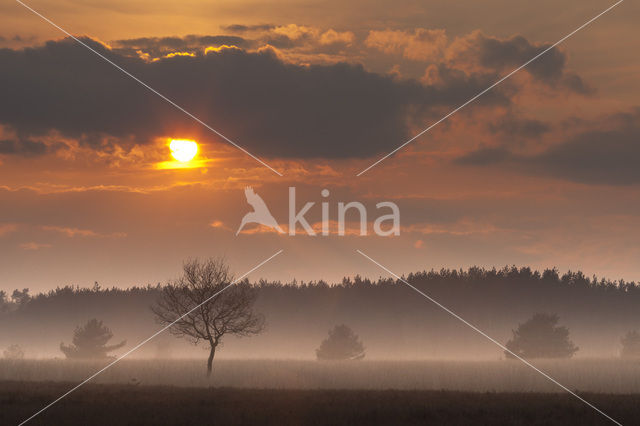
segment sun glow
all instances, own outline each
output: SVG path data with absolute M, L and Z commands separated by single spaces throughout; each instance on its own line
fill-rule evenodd
M 196 142 L 191 140 L 174 139 L 170 141 L 169 147 L 171 151 L 171 155 L 178 161 L 183 162 L 188 162 L 192 160 L 196 155 L 198 151 L 198 146 Z

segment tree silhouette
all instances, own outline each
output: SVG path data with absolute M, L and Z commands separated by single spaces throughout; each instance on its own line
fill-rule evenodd
M 629 332 L 621 339 L 622 347 L 621 353 L 621 357 L 628 358 L 635 358 L 640 357 L 640 334 L 635 330 Z
M 7 296 L 7 295 L 6 291 L 2 290 L 0 290 L 0 314 L 7 312 L 11 310 L 12 305 Z
M 12 294 L 12 300 L 19 306 L 23 306 L 27 304 L 31 299 L 31 297 L 29 294 L 29 289 L 25 287 L 22 291 L 15 289 Z
M 94 318 L 90 320 L 83 326 L 76 327 L 71 345 L 60 344 L 60 350 L 70 359 L 101 359 L 109 357 L 108 353 L 125 345 L 127 341 L 123 341 L 115 345 L 107 346 L 107 342 L 114 336 L 111 330 L 100 321 Z
M 186 337 L 197 345 L 202 339 L 208 343 L 210 352 L 207 364 L 207 376 L 211 375 L 216 348 L 220 345 L 225 334 L 244 336 L 260 333 L 264 327 L 264 317 L 253 312 L 253 306 L 257 296 L 257 290 L 246 282 L 237 283 L 225 289 L 233 280 L 228 267 L 220 258 L 201 262 L 197 260 L 186 262 L 183 266 L 183 276 L 176 281 L 168 283 L 163 289 L 160 298 L 152 309 L 158 321 L 163 324 L 173 324 L 169 331 L 179 337 Z
M 25 354 L 24 353 L 23 349 L 18 345 L 17 344 L 13 344 L 8 347 L 3 352 L 4 358 L 10 360 L 18 360 L 23 359 Z
M 513 331 L 513 338 L 505 345 L 508 349 L 517 355 L 524 358 L 569 358 L 579 349 L 569 339 L 569 331 L 567 327 L 557 325 L 559 319 L 557 315 L 551 314 L 538 313 L 524 323 L 520 324 L 517 329 Z M 507 358 L 515 358 L 512 354 L 505 350 L 505 354 Z
M 347 326 L 343 324 L 336 326 L 328 332 L 329 336 L 324 340 L 316 351 L 317 360 L 336 360 L 359 359 L 364 358 L 365 354 L 363 344 L 359 340 L 358 336 Z

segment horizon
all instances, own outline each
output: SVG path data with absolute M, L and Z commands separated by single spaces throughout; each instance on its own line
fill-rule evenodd
M 495 267 L 487 268 L 474 265 L 467 268 L 455 268 L 425 269 L 398 273 L 402 278 L 411 275 L 434 274 L 441 276 L 443 272 L 455 272 L 464 274 L 468 276 L 470 271 L 478 269 L 482 272 L 495 272 L 499 274 L 515 269 L 519 272 L 529 269 L 532 275 L 540 276 L 547 271 L 555 271 L 559 280 L 566 276 L 580 275 L 590 282 L 599 285 L 603 282 L 614 285 L 620 289 L 620 284 L 631 285 L 638 285 L 640 281 L 630 280 L 592 275 L 588 275 L 579 270 L 570 270 L 562 271 L 555 267 L 549 267 L 542 269 L 533 269 L 528 266 L 506 265 L 499 268 Z M 295 277 L 287 281 L 275 279 L 271 280 L 260 277 L 250 279 L 246 276 L 243 280 L 247 280 L 251 285 L 272 284 L 279 284 L 287 286 L 314 285 L 323 283 L 332 286 L 344 285 L 345 281 L 352 283 L 357 280 L 370 282 L 374 284 L 391 280 L 398 282 L 397 278 L 380 274 L 376 277 L 357 274 L 345 276 L 339 279 L 330 281 L 322 279 L 301 280 Z M 116 285 L 106 286 L 95 280 L 91 285 L 71 284 L 61 284 L 54 287 L 31 294 L 32 297 L 38 294 L 45 295 L 49 292 L 67 288 L 82 290 L 94 290 L 98 286 L 100 291 L 111 290 L 121 290 L 125 291 L 135 289 L 155 288 L 164 286 L 176 278 L 170 278 L 154 283 L 142 283 L 124 287 Z M 26 287 L 12 289 L 15 290 L 22 290 Z M 200 260 L 200 258 L 184 260 Z M 6 292 L 7 296 L 10 297 L 10 292 Z M 31 288 L 26 288 L 31 292 Z

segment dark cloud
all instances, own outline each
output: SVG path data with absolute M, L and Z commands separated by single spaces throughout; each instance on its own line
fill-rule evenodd
M 511 138 L 535 138 L 539 137 L 550 130 L 550 126 L 542 121 L 534 119 L 521 118 L 513 114 L 509 114 L 502 117 L 495 122 L 488 125 L 488 129 L 493 133 L 496 134 L 500 133 Z
M 627 185 L 640 183 L 640 107 L 632 112 L 605 117 L 601 126 L 612 128 L 607 130 L 595 130 L 583 132 L 565 142 L 552 146 L 542 153 L 534 156 L 517 155 L 502 147 L 480 149 L 458 158 L 455 163 L 465 165 L 483 166 L 501 164 L 515 167 L 522 172 L 553 176 L 576 182 L 592 184 Z
M 482 148 L 464 155 L 456 159 L 454 162 L 463 165 L 469 165 L 484 166 L 503 162 L 511 157 L 511 153 L 503 147 L 495 147 L 491 148 Z
M 14 41 L 19 42 L 28 41 L 32 41 L 36 38 L 34 36 L 26 37 L 26 38 L 19 35 L 15 35 L 12 39 Z
M 366 71 L 362 66 L 345 64 L 300 66 L 283 62 L 269 49 L 254 54 L 237 49 L 224 49 L 204 55 L 166 58 L 153 62 L 119 54 L 94 41 L 86 39 L 93 47 L 252 152 L 265 156 L 302 157 L 364 157 L 388 151 L 410 136 L 407 121 L 409 116 L 418 121 L 440 116 L 442 110 L 467 99 L 486 87 L 495 78 L 494 74 L 450 78 L 435 86 L 425 86 L 414 80 L 400 80 Z M 20 138 L 24 139 L 56 129 L 63 135 L 74 137 L 89 145 L 105 144 L 104 135 L 120 138 L 121 143 L 144 143 L 160 136 L 195 136 L 211 139 L 216 137 L 192 120 L 81 46 L 69 39 L 22 50 L 0 49 L 0 92 L 4 101 L 0 105 L 0 122 L 12 126 Z M 489 93 L 477 102 L 477 106 L 509 102 L 498 89 Z
M 49 151 L 48 146 L 44 143 L 39 141 L 23 140 L 0 140 L 0 154 L 14 154 L 26 156 L 35 156 L 43 154 Z
M 555 146 L 542 154 L 529 160 L 535 168 L 552 175 L 574 181 L 595 184 L 625 185 L 640 183 L 640 125 L 640 114 L 636 114 L 636 121 L 632 125 L 624 126 L 615 130 L 586 132 L 561 145 Z
M 248 44 L 248 40 L 237 36 L 221 35 L 215 36 L 202 36 L 196 37 L 200 44 L 208 46 L 215 45 L 213 46 L 229 45 L 233 45 L 239 47 L 243 47 Z M 189 36 L 187 36 L 187 41 L 189 40 Z
M 227 35 L 189 35 L 182 37 L 146 37 L 131 39 L 118 40 L 113 42 L 114 51 L 121 54 L 131 56 L 137 55 L 137 50 L 148 54 L 154 58 L 164 56 L 170 53 L 179 52 L 193 52 L 200 51 L 207 47 L 218 47 L 224 45 L 242 47 L 247 47 L 253 44 L 253 42 L 242 37 Z
M 300 43 L 297 43 L 286 35 L 282 34 L 272 34 L 265 37 L 262 41 L 264 43 L 270 45 L 279 49 L 289 49 L 297 46 Z
M 33 35 L 26 36 L 17 34 L 16 35 L 10 36 L 1 36 L 0 34 L 0 42 L 5 42 L 9 44 L 14 44 L 12 45 L 23 43 L 32 43 L 36 41 L 37 40 L 37 36 Z
M 442 64 L 437 64 L 435 74 L 436 78 L 433 83 L 433 87 L 443 88 L 462 87 L 477 87 L 479 92 L 485 89 L 496 81 L 500 77 L 494 73 L 470 73 Z M 506 106 L 511 102 L 506 101 L 506 97 L 511 97 L 516 93 L 517 89 L 511 82 L 505 81 L 496 93 L 492 90 L 485 93 L 475 102 L 487 102 L 483 98 L 487 95 L 489 103 L 497 103 Z M 478 93 L 468 93 L 443 91 L 442 93 L 452 97 L 447 100 L 453 105 L 459 105 Z M 447 99 L 438 99 L 446 103 Z
M 240 33 L 252 31 L 268 31 L 276 27 L 275 25 L 271 24 L 246 25 L 239 24 L 233 24 L 221 27 L 223 30 L 235 33 Z
M 550 47 L 550 44 L 533 44 L 521 36 L 515 36 L 509 39 L 500 39 L 486 36 L 478 33 L 469 49 L 476 52 L 480 64 L 485 67 L 500 70 L 510 70 L 520 66 Z M 526 66 L 526 70 L 537 80 L 553 86 L 560 87 L 582 94 L 589 94 L 594 91 L 577 75 L 566 70 L 566 55 L 557 48 L 553 48 Z

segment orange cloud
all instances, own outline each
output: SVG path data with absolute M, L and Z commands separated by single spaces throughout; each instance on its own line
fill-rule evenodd
M 388 54 L 397 53 L 401 53 L 405 58 L 418 61 L 432 61 L 441 59 L 447 46 L 448 40 L 445 30 L 439 29 L 433 29 L 417 28 L 411 33 L 407 31 L 394 30 L 370 31 L 365 41 L 367 47 L 374 48 Z
M 214 220 L 208 225 L 213 228 L 227 230 L 227 231 L 231 231 L 231 228 L 225 225 L 222 221 L 218 220 Z
M 320 36 L 319 43 L 322 45 L 341 44 L 350 45 L 354 42 L 355 36 L 352 32 L 348 31 L 342 32 L 338 32 L 332 29 L 329 29 Z
M 222 45 L 217 47 L 213 46 L 210 46 L 205 48 L 204 53 L 206 55 L 212 52 L 216 53 L 220 52 L 224 50 L 243 50 L 238 47 L 234 45 Z
M 464 219 L 451 224 L 415 224 L 401 227 L 403 233 L 417 233 L 425 235 L 436 234 L 456 235 L 460 236 L 476 234 L 488 234 L 500 231 L 500 229 L 491 224 Z M 414 247 L 418 248 L 422 247 L 422 243 L 420 243 L 420 247 L 414 245 Z
M 173 52 L 164 56 L 164 58 L 171 58 L 180 56 L 184 56 L 195 57 L 195 54 L 191 52 Z
M 47 243 L 27 242 L 28 243 L 24 243 L 20 244 L 20 248 L 24 250 L 30 251 L 34 251 L 39 250 L 44 248 L 48 248 L 52 247 L 52 245 Z
M 262 225 L 253 225 L 244 229 L 239 233 L 248 235 L 259 234 L 265 234 L 272 233 L 279 234 L 279 232 L 270 227 Z M 361 236 L 360 222 L 345 222 L 344 236 Z M 335 236 L 339 235 L 339 223 L 335 220 L 328 220 L 328 236 Z M 318 221 L 310 224 L 311 228 L 318 236 L 322 235 L 322 222 Z M 289 228 L 288 224 L 279 224 L 280 228 L 284 231 L 282 235 L 287 235 L 289 232 Z M 372 231 L 373 222 L 369 222 L 367 225 L 367 234 L 372 236 L 376 234 Z M 296 235 L 307 235 L 306 231 L 301 226 L 296 229 Z
M 67 227 L 51 226 L 43 226 L 42 229 L 46 231 L 51 231 L 61 233 L 69 237 L 74 237 L 78 236 L 83 237 L 106 238 L 121 238 L 126 237 L 127 233 L 119 232 L 108 234 L 103 234 L 92 230 Z
M 291 24 L 284 26 L 280 26 L 273 29 L 274 33 L 286 36 L 293 40 L 299 40 L 297 39 L 308 37 L 313 38 L 317 38 L 319 34 L 319 30 L 316 28 L 308 26 Z
M 17 224 L 6 223 L 4 224 L 0 224 L 0 236 L 13 232 L 17 231 Z

